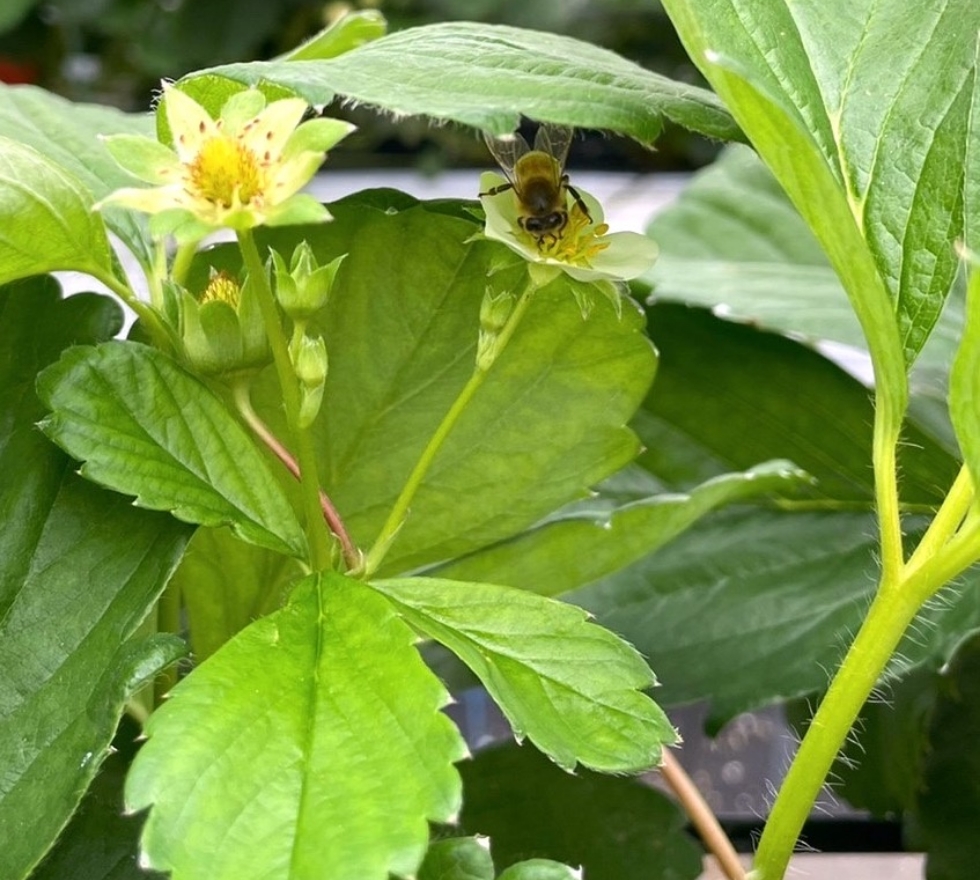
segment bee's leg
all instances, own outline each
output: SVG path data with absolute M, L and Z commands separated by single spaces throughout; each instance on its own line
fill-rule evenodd
M 478 193 L 479 197 L 496 195 L 502 192 L 513 189 L 514 187 L 512 183 L 508 182 L 494 187 L 487 191 Z
M 567 174 L 562 176 L 562 186 L 573 196 L 576 205 L 590 223 L 593 221 L 587 207 L 578 191 L 569 183 L 569 179 Z

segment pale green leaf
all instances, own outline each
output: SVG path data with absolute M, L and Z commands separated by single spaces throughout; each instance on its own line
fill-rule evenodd
M 531 859 L 514 864 L 499 875 L 499 880 L 581 880 L 581 873 L 567 865 L 547 859 Z
M 792 492 L 795 486 L 806 481 L 806 475 L 788 462 L 771 462 L 741 473 L 727 474 L 714 478 L 686 493 L 666 492 L 618 504 L 606 500 L 604 494 L 512 539 L 436 568 L 438 577 L 504 584 L 551 596 L 575 589 L 620 569 L 666 544 L 710 511 L 722 505 L 744 501 L 775 492 Z
M 96 274 L 110 273 L 113 259 L 102 220 L 90 210 L 94 199 L 76 177 L 31 147 L 0 136 L 0 284 L 57 270 L 74 270 Z
M 381 13 L 372 9 L 348 12 L 317 34 L 283 56 L 282 60 L 296 61 L 333 58 L 385 35 L 387 28 L 387 22 Z
M 950 246 L 962 224 L 962 177 L 976 35 L 980 22 L 980 9 L 970 0 L 953 0 L 910 6 L 902 1 L 847 3 L 840 1 L 816 5 L 749 4 L 740 0 L 719 0 L 695 4 L 681 0 L 664 3 L 688 49 L 820 239 L 851 297 L 879 369 L 879 381 L 901 406 L 901 386 L 896 371 L 895 341 L 887 319 L 891 309 L 905 362 L 912 363 L 938 316 L 956 270 Z
M 701 88 L 673 81 L 644 69 L 611 51 L 565 36 L 498 25 L 458 22 L 429 25 L 400 31 L 326 61 L 280 61 L 225 65 L 205 72 L 252 85 L 264 80 L 290 88 L 313 104 L 329 103 L 336 94 L 399 116 L 418 115 L 475 126 L 500 135 L 514 130 L 521 115 L 562 125 L 612 130 L 651 145 L 667 120 L 714 138 L 735 139 L 740 133 L 714 95 Z
M 0 83 L 0 135 L 29 145 L 77 179 L 96 201 L 115 189 L 134 185 L 134 179 L 116 164 L 100 140 L 100 136 L 121 133 L 153 136 L 153 117 L 149 114 L 126 114 L 114 108 L 73 102 L 34 86 L 7 86 Z M 152 256 L 144 219 L 133 212 L 110 208 L 102 213 L 107 226 L 120 237 L 145 267 L 152 265 Z
M 131 638 L 161 592 L 189 536 L 187 527 L 163 515 L 133 509 L 126 499 L 100 489 L 72 475 L 69 460 L 34 427 L 45 410 L 33 391 L 37 371 L 57 358 L 64 346 L 107 338 L 119 328 L 118 306 L 104 297 L 82 295 L 61 301 L 52 279 L 38 279 L 0 289 L 0 351 L 17 354 L 0 359 L 0 508 L 5 514 L 0 536 L 0 752 L 4 757 L 0 779 L 1 877 L 11 880 L 24 878 L 53 842 L 103 762 L 125 702 L 136 687 L 181 653 L 177 640 Z
M 489 852 L 489 842 L 484 838 L 464 837 L 438 840 L 431 844 L 418 874 L 418 880 L 494 880 L 495 874 L 494 865 Z
M 185 604 L 190 633 L 191 647 L 198 662 L 205 660 L 233 636 L 255 620 L 280 608 L 289 589 L 301 576 L 302 568 L 296 559 L 270 550 L 240 541 L 227 529 L 199 528 L 190 543 L 172 580 L 175 589 L 179 590 Z
M 126 785 L 128 809 L 151 808 L 143 835 L 143 856 L 152 867 L 173 873 L 174 880 L 320 880 L 326 876 L 381 880 L 391 875 L 414 876 L 427 848 L 427 821 L 452 822 L 460 806 L 460 781 L 452 763 L 464 756 L 466 749 L 453 724 L 438 711 L 449 696 L 412 647 L 414 636 L 383 597 L 362 584 L 334 573 L 306 579 L 285 608 L 250 625 L 183 681 L 147 724 L 149 740 L 137 757 Z
M 372 587 L 386 596 L 413 627 L 451 650 L 475 672 L 506 715 L 519 739 L 525 736 L 563 768 L 572 770 L 576 764 L 611 772 L 629 772 L 652 768 L 660 762 L 662 747 L 676 741 L 676 733 L 656 703 L 638 691 L 656 684 L 654 675 L 636 651 L 612 633 L 588 622 L 583 610 L 520 590 L 487 584 L 427 578 L 407 578 L 372 582 Z
M 84 462 L 80 473 L 96 482 L 135 497 L 139 506 L 172 512 L 179 520 L 204 525 L 228 525 L 243 539 L 280 552 L 304 556 L 306 539 L 290 505 L 255 444 L 214 393 L 161 352 L 136 343 L 110 342 L 98 347 L 75 347 L 40 377 L 38 387 L 41 398 L 53 412 L 42 423 L 43 430 L 72 456 Z
M 980 485 L 980 267 L 973 267 L 970 271 L 966 318 L 963 327 L 961 344 L 955 359 L 950 377 L 949 402 L 950 415 L 964 459 L 973 479 L 974 485 Z

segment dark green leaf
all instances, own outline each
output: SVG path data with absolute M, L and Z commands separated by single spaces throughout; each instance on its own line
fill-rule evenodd
M 885 685 L 882 699 L 869 703 L 863 708 L 841 756 L 834 766 L 835 791 L 856 808 L 870 811 L 875 816 L 895 819 L 914 809 L 922 780 L 923 763 L 928 749 L 927 730 L 936 695 L 937 674 L 933 668 L 922 667 L 898 681 Z
M 604 776 L 580 769 L 574 776 L 565 773 L 531 748 L 511 745 L 479 752 L 473 761 L 461 765 L 466 796 L 460 823 L 469 831 L 489 835 L 495 862 L 502 868 L 537 855 L 584 867 L 585 876 L 593 880 L 692 880 L 701 874 L 700 848 L 683 831 L 685 819 L 680 809 L 659 792 L 638 780 Z
M 676 733 L 658 705 L 637 690 L 655 685 L 654 675 L 637 652 L 607 631 L 588 622 L 581 609 L 520 590 L 481 583 L 465 583 L 428 578 L 409 578 L 374 582 L 372 586 L 388 598 L 411 626 L 452 650 L 478 676 L 508 718 L 519 740 L 525 736 L 567 771 L 577 764 L 610 772 L 634 772 L 655 766 L 660 761 L 662 746 L 676 742 Z
M 980 860 L 980 838 L 975 834 L 980 821 L 980 754 L 976 748 L 980 733 L 980 634 L 975 633 L 960 646 L 940 682 L 940 693 L 929 727 L 929 751 L 925 762 L 924 786 L 919 799 L 919 822 L 928 854 L 926 874 L 929 880 L 969 880 L 976 875 L 976 867 Z
M 305 579 L 285 608 L 250 625 L 177 686 L 170 700 L 152 715 L 147 726 L 149 741 L 138 755 L 127 782 L 126 797 L 129 809 L 152 807 L 143 834 L 144 855 L 152 866 L 186 880 L 215 878 L 305 880 L 333 877 L 385 880 L 388 874 L 415 875 L 427 847 L 427 821 L 452 822 L 460 806 L 460 780 L 452 764 L 465 755 L 465 746 L 451 722 L 437 710 L 449 699 L 442 685 L 423 664 L 412 644 L 414 636 L 383 597 L 360 583 L 333 573 Z
M 136 343 L 110 342 L 96 348 L 75 347 L 39 378 L 39 394 L 53 412 L 41 425 L 46 433 L 74 457 L 84 462 L 80 473 L 96 482 L 135 497 L 138 506 L 169 511 L 183 521 L 211 526 L 227 524 L 243 539 L 279 551 L 303 557 L 306 540 L 290 505 L 255 444 L 214 393 L 161 352 Z
M 666 119 L 713 138 L 738 139 L 739 131 L 711 92 L 654 74 L 608 50 L 564 36 L 497 25 L 457 22 L 424 26 L 395 33 L 326 61 L 286 61 L 225 65 L 208 72 L 251 84 L 266 80 L 290 88 L 315 105 L 329 102 L 337 94 L 397 115 L 421 115 L 478 127 L 499 135 L 514 131 L 521 116 L 568 126 L 612 130 L 652 145 Z
M 868 391 L 851 376 L 812 350 L 788 339 L 724 321 L 702 311 L 664 304 L 649 311 L 649 330 L 661 353 L 661 371 L 635 425 L 647 449 L 639 462 L 670 484 L 683 484 L 773 458 L 788 458 L 817 480 L 810 496 L 825 509 L 837 509 L 843 504 L 868 506 L 873 495 L 871 449 L 874 414 Z M 902 500 L 911 504 L 938 505 L 960 466 L 956 459 L 912 423 L 905 429 L 902 453 Z
M 432 843 L 418 872 L 418 880 L 494 880 L 495 872 L 487 840 L 472 837 L 440 839 Z
M 74 103 L 35 86 L 7 86 L 0 83 L 0 135 L 29 145 L 77 179 L 96 201 L 115 189 L 136 184 L 135 179 L 118 166 L 99 139 L 99 135 L 123 133 L 153 136 L 153 117 L 148 114 L 125 114 L 111 107 Z M 144 266 L 153 265 L 149 238 L 142 218 L 128 210 L 111 209 L 104 212 L 105 222 L 126 244 Z
M 662 684 L 657 697 L 665 705 L 712 700 L 710 726 L 714 729 L 737 712 L 782 699 L 813 693 L 826 687 L 828 669 L 836 668 L 844 648 L 861 623 L 874 587 L 877 567 L 875 521 L 871 515 L 841 512 L 787 512 L 733 509 L 705 519 L 652 556 L 567 597 L 595 613 L 599 621 L 634 644 L 649 660 Z M 980 599 L 972 572 L 967 590 L 948 588 L 944 602 L 926 610 L 899 646 L 901 676 L 920 663 L 942 663 L 964 632 L 980 623 Z
M 728 474 L 712 479 L 687 493 L 662 493 L 618 504 L 602 494 L 512 539 L 437 568 L 438 577 L 505 584 L 545 595 L 554 595 L 573 590 L 620 569 L 661 547 L 711 511 L 723 505 L 751 499 L 773 492 L 790 493 L 807 476 L 788 462 L 771 462 L 742 473 Z
M 136 640 L 131 638 L 155 601 L 189 537 L 187 528 L 167 517 L 134 509 L 125 499 L 103 491 L 72 475 L 69 460 L 36 430 L 35 423 L 44 410 L 33 391 L 37 371 L 55 359 L 64 345 L 103 339 L 118 329 L 119 309 L 105 297 L 81 296 L 59 301 L 57 285 L 45 278 L 0 290 L 0 442 L 0 507 L 4 512 L 4 527 L 0 532 L 0 753 L 5 757 L 0 790 L 0 825 L 4 830 L 0 858 L 0 877 L 20 880 L 42 856 L 70 816 L 105 756 L 125 701 L 142 682 L 176 657 L 182 648 L 169 639 Z
M 3 231 L 0 241 L 0 284 L 56 270 L 74 270 L 96 274 L 110 273 L 113 259 L 102 220 L 91 211 L 93 197 L 74 176 L 31 147 L 0 136 L 0 227 Z
M 138 864 L 138 840 L 143 818 L 123 815 L 123 783 L 127 766 L 118 752 L 106 760 L 74 817 L 59 838 L 55 846 L 35 872 L 31 874 L 30 880 L 137 880 L 165 880 L 164 875 L 141 869 Z
M 230 638 L 253 621 L 280 608 L 287 591 L 301 576 L 301 566 L 295 559 L 239 540 L 227 529 L 199 528 L 195 534 L 173 578 L 172 586 L 180 591 L 187 611 L 191 645 L 196 659 L 200 662 L 210 656 Z

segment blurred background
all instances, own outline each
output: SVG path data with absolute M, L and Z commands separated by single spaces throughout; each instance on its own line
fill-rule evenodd
M 390 31 L 441 21 L 468 20 L 506 24 L 564 34 L 609 48 L 645 67 L 675 79 L 701 84 L 700 76 L 685 55 L 671 25 L 657 0 L 361 0 L 357 2 L 325 2 L 314 0 L 7 0 L 0 3 L 0 82 L 36 84 L 73 100 L 113 105 L 128 111 L 148 110 L 161 78 L 175 79 L 193 70 L 230 62 L 271 58 L 287 51 L 349 11 L 375 8 L 388 19 Z M 407 119 L 394 124 L 366 110 L 335 109 L 331 112 L 351 118 L 360 128 L 330 159 L 333 167 L 411 168 L 430 174 L 448 168 L 486 165 L 485 147 L 470 132 L 447 126 L 433 127 L 423 120 Z M 651 152 L 628 140 L 593 134 L 575 143 L 575 167 L 635 171 L 690 171 L 709 164 L 719 147 L 670 126 Z

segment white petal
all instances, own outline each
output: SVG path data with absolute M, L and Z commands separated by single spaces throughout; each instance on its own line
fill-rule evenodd
M 181 162 L 190 162 L 195 158 L 203 142 L 216 135 L 218 130 L 215 122 L 199 104 L 175 86 L 164 86 L 164 100 L 167 119 L 173 139 L 174 147 Z

